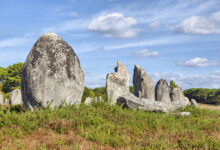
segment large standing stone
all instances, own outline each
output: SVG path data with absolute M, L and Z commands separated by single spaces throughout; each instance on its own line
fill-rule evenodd
M 17 89 L 15 91 L 14 89 L 11 93 L 10 91 L 9 98 L 9 104 L 14 105 L 19 105 L 23 104 L 21 90 Z
M 63 104 L 80 104 L 84 88 L 84 75 L 78 58 L 72 48 L 61 38 L 57 35 L 53 33 L 46 33 L 40 37 L 33 47 L 27 58 L 23 68 L 22 79 L 22 95 L 25 106 L 31 108 L 43 106 L 44 107 L 49 106 L 52 108 L 59 106 Z
M 152 79 L 144 70 L 145 69 L 143 69 L 137 65 L 135 65 L 133 78 L 134 92 L 135 96 L 142 98 L 148 99 L 155 100 L 155 94 L 154 83 Z
M 3 105 L 4 103 L 4 98 L 1 92 L 0 93 L 0 105 Z
M 107 75 L 106 85 L 107 91 L 108 100 L 110 104 L 114 104 L 116 103 L 118 98 L 123 95 L 127 94 L 129 91 L 129 74 L 125 66 L 119 61 L 117 62 L 118 66 L 115 68 L 115 72 Z
M 168 84 L 166 80 L 164 79 L 160 79 L 162 80 L 159 80 L 156 86 L 156 90 L 154 91 L 156 91 L 155 96 L 156 94 L 156 101 L 167 102 L 171 102 L 170 96 L 170 92 Z

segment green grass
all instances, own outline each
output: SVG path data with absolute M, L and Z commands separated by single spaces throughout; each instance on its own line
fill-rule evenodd
M 23 107 L 19 106 L 7 107 L 9 108 L 1 107 L 0 110 L 0 145 L 4 140 L 6 135 L 18 140 L 23 135 L 27 136 L 32 132 L 40 128 L 47 130 L 51 130 L 59 134 L 65 134 L 72 131 L 77 135 L 103 146 L 108 145 L 117 148 L 144 149 L 220 149 L 220 112 L 189 107 L 188 107 L 180 111 L 189 111 L 192 115 L 189 117 L 179 117 L 171 114 L 151 112 L 147 112 L 139 110 L 137 111 L 129 109 L 123 109 L 119 106 L 110 106 L 103 103 L 98 103 L 88 107 L 82 105 L 78 107 L 72 106 L 68 106 L 65 108 L 59 108 L 52 110 L 48 108 L 34 111 L 34 112 L 25 110 Z M 65 144 L 61 141 L 55 141 L 60 145 Z

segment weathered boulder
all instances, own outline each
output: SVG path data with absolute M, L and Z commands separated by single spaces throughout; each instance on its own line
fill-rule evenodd
M 133 78 L 134 94 L 136 96 L 141 98 L 155 100 L 155 94 L 154 83 L 152 79 L 144 70 L 145 69 L 143 69 L 137 65 L 135 65 Z
M 61 106 L 63 104 L 73 104 L 77 105 L 81 103 L 81 100 L 84 89 L 84 74 L 77 56 L 71 47 L 64 40 L 54 33 L 46 33 L 40 37 L 33 47 L 26 60 L 22 72 L 22 85 L 21 83 L 22 90 L 22 94 L 24 105 L 29 108 L 38 108 L 42 106 L 45 107 L 49 106 L 53 108 L 57 106 Z
M 108 102 L 111 104 L 115 104 L 120 96 L 125 95 L 128 93 L 129 93 L 129 75 L 128 71 L 124 65 L 119 61 L 117 63 L 118 66 L 115 68 L 115 72 L 107 75 L 106 83 L 106 87 L 108 99 Z
M 159 80 L 156 86 L 155 91 L 156 101 L 165 102 L 171 102 L 170 96 L 170 92 L 168 84 L 166 80 L 164 79 L 160 79 L 162 80 Z
M 0 105 L 3 105 L 4 103 L 4 98 L 1 92 L 0 93 Z
M 14 105 L 19 105 L 23 104 L 21 90 L 17 89 L 12 91 L 11 91 L 9 95 L 9 104 Z
M 191 99 L 191 101 L 190 101 L 192 106 L 198 108 L 198 104 L 196 100 L 195 99 Z
M 182 90 L 180 86 L 176 86 L 172 91 L 171 96 L 171 100 L 174 101 L 181 101 L 185 99 L 185 95 L 184 97 Z

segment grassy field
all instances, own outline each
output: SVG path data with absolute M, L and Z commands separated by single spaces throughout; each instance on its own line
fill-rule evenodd
M 191 112 L 191 117 L 180 117 L 170 114 L 150 112 L 138 111 L 127 109 L 123 109 L 119 106 L 109 106 L 103 103 L 99 103 L 88 107 L 82 105 L 78 107 L 70 106 L 53 110 L 47 108 L 32 112 L 25 110 L 22 106 L 5 107 L 1 106 L 0 111 L 0 149 L 37 149 L 42 150 L 51 149 L 61 149 L 59 150 L 71 149 L 75 150 L 80 149 L 142 149 L 215 149 L 220 149 L 220 111 L 201 109 L 188 107 L 180 111 L 187 111 Z

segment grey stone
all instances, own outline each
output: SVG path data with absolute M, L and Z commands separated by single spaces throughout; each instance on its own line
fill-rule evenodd
M 92 100 L 94 100 L 90 97 L 87 97 L 85 100 L 85 104 L 86 106 L 90 106 L 92 104 Z
M 191 105 L 194 107 L 198 108 L 198 104 L 196 100 L 195 99 L 191 99 Z
M 117 102 L 117 100 L 120 96 L 125 95 L 128 93 L 129 93 L 129 74 L 125 66 L 119 61 L 117 62 L 118 66 L 115 68 L 115 72 L 107 75 L 106 84 L 107 94 L 108 98 L 108 102 L 111 104 L 116 104 Z
M 39 108 L 42 106 L 45 107 L 49 106 L 52 108 L 61 106 L 63 104 L 73 104 L 77 105 L 81 103 L 81 100 L 84 89 L 84 74 L 77 56 L 71 47 L 61 38 L 57 35 L 53 33 L 46 33 L 40 37 L 33 47 L 26 60 L 23 68 L 22 75 L 22 95 L 25 106 L 32 109 L 36 107 Z
M 172 102 L 166 102 L 156 101 L 148 99 L 139 98 L 130 93 L 127 94 L 118 98 L 118 104 L 122 104 L 126 107 L 138 110 L 138 109 L 141 110 L 149 111 L 164 112 L 174 111 L 180 108 L 183 108 L 190 104 L 189 103 L 187 100 Z
M 178 113 L 174 113 L 174 115 L 184 117 L 188 117 L 192 114 L 189 112 L 180 112 Z
M 10 91 L 9 98 L 9 104 L 14 105 L 19 105 L 23 104 L 21 90 L 17 89 L 15 91 L 14 89 L 11 93 Z
M 94 103 L 103 102 L 103 100 L 101 96 L 93 98 L 90 97 L 87 97 L 85 101 L 85 105 L 88 106 L 90 106 L 94 101 Z
M 133 79 L 134 91 L 134 95 L 141 98 L 155 100 L 155 94 L 154 83 L 152 79 L 144 70 L 145 69 L 143 69 L 137 65 L 135 65 Z
M 3 105 L 4 103 L 4 98 L 1 92 L 0 93 L 0 105 Z
M 174 101 L 183 101 L 185 99 L 185 95 L 184 97 L 183 92 L 180 86 L 176 86 L 172 91 L 171 96 L 171 100 Z
M 164 79 L 160 79 L 162 80 L 159 80 L 156 86 L 155 91 L 156 101 L 165 102 L 171 102 L 170 96 L 170 92 L 168 84 L 166 80 Z

